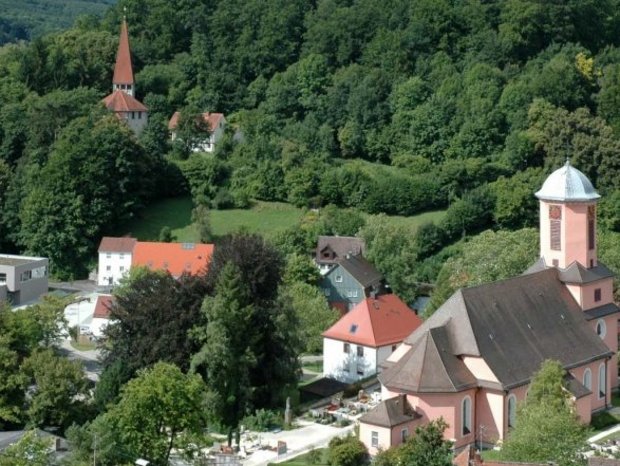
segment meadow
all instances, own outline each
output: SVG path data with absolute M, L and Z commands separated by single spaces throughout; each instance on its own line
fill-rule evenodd
M 242 231 L 252 233 L 257 233 L 268 236 L 296 225 L 304 215 L 304 210 L 285 203 L 256 201 L 250 209 L 210 210 L 210 218 L 212 231 L 216 239 L 230 233 Z M 161 229 L 166 226 L 170 228 L 176 241 L 183 242 L 197 242 L 198 236 L 191 219 L 192 202 L 190 197 L 180 197 L 159 201 L 145 208 L 141 215 L 126 224 L 120 234 L 128 234 L 140 240 L 158 240 Z M 420 214 L 412 217 L 390 216 L 386 217 L 388 222 L 409 227 L 413 231 L 420 225 L 429 221 L 439 221 L 446 211 L 434 211 Z

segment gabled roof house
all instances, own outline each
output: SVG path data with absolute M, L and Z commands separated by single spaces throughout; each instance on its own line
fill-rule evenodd
M 492 283 L 458 290 L 401 345 L 384 363 L 384 370 L 379 374 L 384 404 L 404 395 L 415 414 L 406 424 L 380 426 L 373 420 L 375 415 L 367 414 L 360 419 L 360 437 L 372 453 L 399 443 L 417 425 L 442 416 L 447 422 L 446 437 L 454 441 L 457 449 L 473 444 L 490 446 L 503 439 L 514 425 L 517 404 L 525 399 L 531 377 L 546 358 L 560 361 L 567 373 L 567 386 L 572 395 L 577 413 L 584 423 L 590 421 L 591 413 L 609 406 L 611 390 L 617 386 L 618 307 L 613 300 L 613 273 L 597 260 L 596 227 L 596 203 L 599 196 L 585 176 L 568 163 L 548 177 L 536 195 L 540 202 L 540 260 L 522 275 Z
M 382 363 L 410 333 L 422 324 L 422 320 L 403 302 L 394 294 L 386 294 L 366 298 L 338 320 L 335 324 L 323 333 L 323 370 L 326 377 L 345 382 L 350 382 L 368 377 L 376 373 Z
M 153 270 L 165 270 L 178 279 L 184 272 L 194 275 L 205 272 L 215 247 L 211 244 L 189 243 L 139 242 L 135 238 L 123 237 L 103 237 L 99 249 L 98 274 L 98 286 L 109 286 L 118 284 L 120 279 L 128 273 L 131 267 L 140 266 L 149 268 Z
M 223 113 L 218 113 L 206 112 L 196 116 L 197 122 L 206 127 L 208 133 L 203 141 L 196 143 L 192 148 L 192 152 L 214 152 L 218 143 L 220 142 L 224 135 L 227 123 L 226 119 Z M 174 141 L 178 138 L 178 126 L 181 113 L 177 110 L 168 121 L 168 129 L 170 133 L 171 140 Z
M 347 254 L 337 261 L 336 265 L 323 276 L 321 281 L 320 286 L 328 301 L 331 306 L 338 309 L 343 313 L 347 312 L 364 299 L 373 295 L 377 295 L 385 292 L 384 277 L 375 267 L 362 256 Z

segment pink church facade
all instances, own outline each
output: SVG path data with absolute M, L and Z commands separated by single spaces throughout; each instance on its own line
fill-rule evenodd
M 520 276 L 486 285 L 459 290 L 450 298 L 389 357 L 380 376 L 383 404 L 360 419 L 360 438 L 372 454 L 403 442 L 418 426 L 441 417 L 449 424 L 444 437 L 453 441 L 455 450 L 473 444 L 491 446 L 504 439 L 514 424 L 517 405 L 525 400 L 531 376 L 545 359 L 558 359 L 566 369 L 567 385 L 575 404 L 576 412 L 584 423 L 589 423 L 592 413 L 610 406 L 611 392 L 617 385 L 618 307 L 613 301 L 613 275 L 596 257 L 596 206 L 599 196 L 587 178 L 568 164 L 551 174 L 536 194 L 540 202 L 540 260 Z

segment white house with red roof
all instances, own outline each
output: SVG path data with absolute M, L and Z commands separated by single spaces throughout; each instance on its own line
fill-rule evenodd
M 197 116 L 198 122 L 205 124 L 209 131 L 208 138 L 207 137 L 202 141 L 193 145 L 192 150 L 194 152 L 214 152 L 219 141 L 223 138 L 227 122 L 223 114 L 207 112 Z M 181 115 L 179 111 L 176 111 L 169 120 L 168 127 L 170 134 L 171 140 L 174 141 L 177 139 L 178 135 L 177 129 Z M 201 118 L 203 122 L 199 122 Z
M 375 374 L 380 366 L 396 349 L 403 340 L 423 323 L 419 316 L 394 294 L 387 294 L 367 298 L 359 303 L 339 320 L 323 334 L 323 372 L 326 377 L 349 383 Z
M 98 252 L 98 265 L 97 284 L 100 286 L 109 286 L 118 284 L 120 279 L 130 270 L 132 263 L 132 256 L 134 248 L 137 242 L 136 238 L 124 237 L 103 237 L 100 244 Z
M 95 337 L 99 337 L 103 336 L 103 331 L 109 323 L 110 319 L 110 310 L 114 296 L 108 295 L 98 295 L 96 301 L 92 320 L 89 326 L 92 333 Z
M 135 98 L 135 84 L 132 66 L 127 25 L 125 20 L 123 20 L 117 53 L 113 79 L 113 92 L 104 98 L 103 102 L 107 109 L 115 113 L 118 118 L 126 122 L 129 127 L 137 134 L 143 130 L 148 120 L 148 111 L 147 107 Z
M 108 286 L 117 285 L 121 279 L 128 273 L 131 267 L 140 266 L 155 270 L 166 270 L 176 278 L 180 277 L 184 272 L 193 275 L 204 273 L 212 255 L 214 247 L 212 244 L 188 243 L 141 242 L 129 237 L 103 237 L 100 244 L 99 251 L 98 276 L 97 282 L 99 286 Z

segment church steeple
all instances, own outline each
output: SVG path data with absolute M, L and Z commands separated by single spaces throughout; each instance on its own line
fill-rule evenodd
M 129 41 L 126 19 L 123 19 L 117 53 L 113 79 L 113 91 L 120 90 L 134 97 L 134 86 L 135 86 L 131 60 Z

